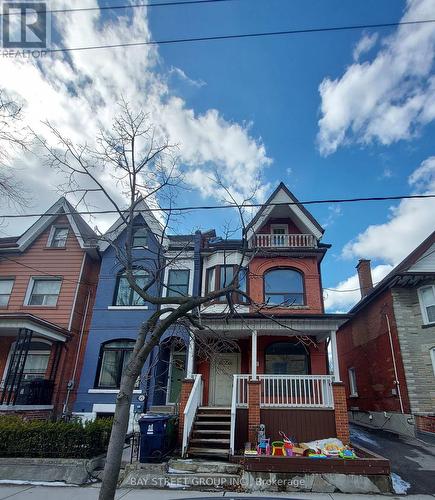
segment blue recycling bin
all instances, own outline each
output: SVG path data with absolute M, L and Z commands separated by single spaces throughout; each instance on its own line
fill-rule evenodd
M 138 421 L 140 429 L 140 444 L 139 463 L 154 462 L 159 462 L 172 450 L 175 444 L 176 432 L 175 418 L 173 415 L 161 414 L 147 414 L 142 417 Z

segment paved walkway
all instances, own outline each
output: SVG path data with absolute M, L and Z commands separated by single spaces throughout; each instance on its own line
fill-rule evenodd
M 116 496 L 116 500 L 151 500 L 204 499 L 216 497 L 233 498 L 254 500 L 258 498 L 265 499 L 302 499 L 325 500 L 370 500 L 403 499 L 404 496 L 362 495 L 301 493 L 269 494 L 236 494 L 228 492 L 219 492 L 215 493 L 205 492 L 174 491 L 145 489 L 139 490 L 119 489 Z M 0 500 L 97 500 L 100 486 L 76 487 L 34 486 L 28 485 L 0 485 Z M 404 498 L 411 500 L 434 500 L 435 495 L 409 495 Z

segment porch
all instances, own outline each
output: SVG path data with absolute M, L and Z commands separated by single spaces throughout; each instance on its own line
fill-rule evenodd
M 18 314 L 2 313 L 0 317 L 0 413 L 26 413 L 31 412 L 34 417 L 44 417 L 49 415 L 53 409 L 53 398 L 57 373 L 63 345 L 69 335 L 67 331 L 42 319 L 29 314 Z
M 254 318 L 241 321 L 230 321 L 223 326 L 219 335 L 233 339 L 239 347 L 239 352 L 220 352 L 215 354 L 210 361 L 195 360 L 193 340 L 189 346 L 187 376 L 183 383 L 180 401 L 180 428 L 183 455 L 201 453 L 197 445 L 202 444 L 205 449 L 203 454 L 234 455 L 244 450 L 246 442 L 255 448 L 259 424 L 265 424 L 267 437 L 274 441 L 280 439 L 279 431 L 283 431 L 299 442 L 338 436 L 345 444 L 349 439 L 344 387 L 340 380 L 335 332 L 343 318 L 336 315 L 320 315 L 316 318 L 288 317 L 275 321 Z M 329 368 L 328 353 L 333 367 Z

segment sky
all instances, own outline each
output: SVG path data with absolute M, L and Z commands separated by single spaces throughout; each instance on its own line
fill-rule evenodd
M 210 178 L 214 168 L 239 199 L 250 194 L 258 179 L 262 180 L 255 200 L 264 201 L 281 180 L 301 200 L 435 193 L 435 74 L 434 70 L 435 23 L 385 28 L 218 41 L 106 49 L 53 54 L 37 60 L 0 57 L 0 86 L 22 103 L 26 124 L 49 141 L 53 140 L 42 122 L 47 120 L 76 142 L 93 141 L 100 126 L 109 127 L 122 95 L 151 118 L 178 147 L 189 189 L 178 200 L 181 205 L 214 204 L 222 200 Z M 371 24 L 435 18 L 435 0 L 368 0 L 361 2 L 310 0 L 232 0 L 219 3 L 53 14 L 51 47 L 72 47 L 201 36 L 318 27 Z M 309 206 L 310 210 L 326 230 L 322 242 L 333 244 L 322 264 L 326 310 L 345 312 L 360 298 L 355 268 L 359 258 L 371 258 L 374 281 L 378 281 L 435 229 L 435 199 Z M 11 161 L 16 175 L 24 184 L 29 197 L 28 211 L 45 211 L 58 197 L 59 175 L 45 166 L 37 151 L 14 152 Z M 215 227 L 219 231 L 234 214 L 219 212 L 193 212 L 181 222 L 180 230 Z M 2 223 L 2 235 L 19 234 L 31 220 Z M 76 0 L 74 7 L 98 7 L 98 0 Z M 47 4 L 52 8 L 71 7 L 71 3 L 58 1 Z M 100 6 L 120 5 L 119 0 L 100 2 Z M 2 206 L 3 214 L 16 208 Z M 99 220 L 101 228 L 111 221 Z

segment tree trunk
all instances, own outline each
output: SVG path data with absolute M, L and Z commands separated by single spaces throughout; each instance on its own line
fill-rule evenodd
M 124 446 L 125 438 L 128 428 L 131 404 L 134 387 L 137 377 L 132 374 L 126 374 L 121 381 L 119 393 L 117 397 L 115 413 L 111 433 L 104 470 L 102 483 L 99 496 L 99 500 L 114 500 L 121 464 Z

